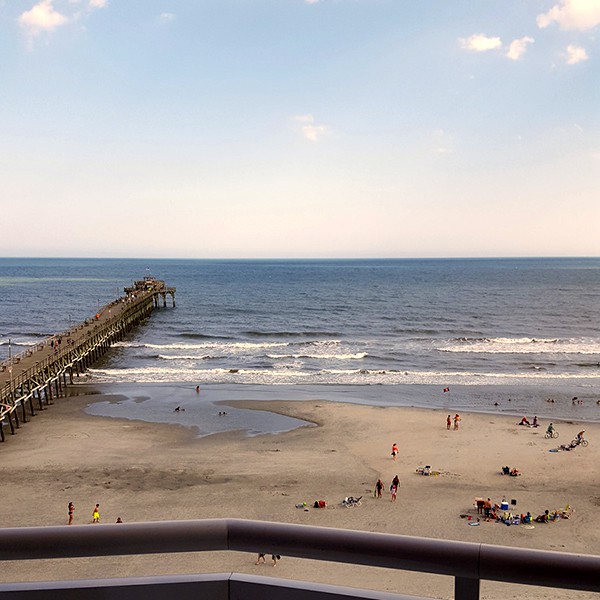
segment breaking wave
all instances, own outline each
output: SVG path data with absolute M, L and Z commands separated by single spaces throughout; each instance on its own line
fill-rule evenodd
M 555 338 L 546 339 L 540 338 L 457 338 L 442 345 L 438 345 L 436 349 L 441 352 L 463 353 L 514 354 L 538 354 L 542 353 L 553 354 L 600 354 L 600 340 L 592 339 L 574 339 L 562 340 Z

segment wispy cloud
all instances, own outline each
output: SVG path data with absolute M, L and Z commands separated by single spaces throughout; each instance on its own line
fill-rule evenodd
M 573 45 L 569 45 L 566 50 L 566 62 L 570 65 L 574 65 L 587 60 L 589 58 L 585 49 L 581 47 Z
M 482 52 L 506 50 L 505 55 L 512 60 L 519 60 L 525 53 L 528 45 L 534 42 L 533 38 L 529 36 L 525 36 L 519 39 L 512 40 L 507 49 L 503 44 L 501 38 L 496 36 L 491 37 L 482 33 L 478 34 L 474 34 L 467 38 L 459 38 L 459 42 L 462 48 L 471 51 L 478 52 Z
M 555 5 L 546 13 L 538 15 L 537 19 L 537 23 L 540 28 L 545 28 L 553 23 L 557 23 L 561 29 L 568 30 L 578 30 L 583 31 L 591 29 L 600 24 L 600 0 L 559 0 L 559 2 Z
M 459 42 L 462 48 L 472 51 L 481 52 L 497 49 L 503 46 L 500 37 L 489 37 L 484 34 L 474 34 L 467 38 L 460 38 Z
M 523 55 L 526 51 L 528 44 L 534 43 L 534 39 L 532 37 L 526 36 L 519 39 L 515 39 L 509 46 L 506 56 L 512 60 L 519 60 Z
M 304 115 L 299 115 L 292 117 L 292 120 L 300 124 L 303 136 L 309 141 L 316 142 L 326 135 L 330 134 L 330 128 L 325 125 L 316 124 L 312 114 L 308 114 Z

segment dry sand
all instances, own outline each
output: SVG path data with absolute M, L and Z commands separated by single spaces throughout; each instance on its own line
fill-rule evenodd
M 403 408 L 383 408 L 316 401 L 235 403 L 237 407 L 266 409 L 311 421 L 317 425 L 281 434 L 249 438 L 237 432 L 196 439 L 187 428 L 90 416 L 83 411 L 90 397 L 74 397 L 57 401 L 1 445 L 0 527 L 17 527 L 67 524 L 67 502 L 75 503 L 75 524 L 90 523 L 94 503 L 100 503 L 102 523 L 113 523 L 119 515 L 125 522 L 233 517 L 315 525 L 590 554 L 600 553 L 598 466 L 600 455 L 600 423 L 555 422 L 560 440 L 544 440 L 545 421 L 538 430 L 517 426 L 517 417 L 463 413 L 460 431 L 446 431 L 446 411 Z M 0 563 L 0 581 L 115 577 L 129 575 L 236 571 L 445 598 L 452 596 L 452 578 L 285 558 L 276 567 L 254 564 L 254 554 L 213 553 L 35 562 L 25 569 L 14 563 Z M 515 511 L 536 514 L 570 505 L 575 509 L 571 518 L 529 529 L 490 522 L 470 527 L 462 514 L 477 516 L 473 498 L 490 496 L 495 501 L 516 499 Z M 483 598 L 590 598 L 596 595 L 483 582 Z M 568 452 L 548 452 L 559 444 L 569 442 L 583 428 L 591 445 Z M 389 484 L 396 473 L 402 482 L 396 504 L 390 501 Z M 295 504 L 323 499 L 329 504 L 327 509 L 296 509 Z M 347 495 L 363 496 L 362 505 L 349 510 L 339 503 Z M 427 464 L 441 473 L 434 477 L 419 476 L 414 470 Z M 374 484 L 380 476 L 386 486 L 383 499 L 373 498 Z M 518 467 L 523 476 L 510 477 L 499 474 L 502 466 Z M 397 461 L 391 459 L 391 446 L 396 441 L 401 449 Z

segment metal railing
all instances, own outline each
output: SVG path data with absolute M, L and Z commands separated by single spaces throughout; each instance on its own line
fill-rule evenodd
M 451 576 L 455 579 L 454 591 L 456 600 L 479 600 L 481 580 L 596 592 L 600 592 L 600 557 L 471 543 L 289 524 L 231 519 L 210 520 L 33 528 L 0 529 L 0 560 L 18 560 L 232 550 L 257 553 L 266 551 L 286 556 L 405 570 Z M 37 587 L 42 594 L 42 584 L 0 584 L 0 598 L 31 598 L 26 594 L 5 596 L 5 592 L 15 595 Z M 146 583 L 151 586 L 160 581 L 166 584 L 174 578 L 145 578 Z M 44 584 L 53 588 L 59 586 L 76 587 L 79 582 Z M 78 598 L 98 598 L 85 592 L 82 585 Z M 148 594 L 142 597 L 151 600 L 160 596 Z M 290 586 L 301 590 L 302 584 L 294 582 Z M 65 596 L 37 595 L 45 599 Z M 274 599 L 274 595 L 262 594 L 263 598 Z M 293 598 L 309 598 L 303 595 L 294 594 Z M 233 596 L 211 596 L 226 599 Z M 363 597 L 353 592 L 354 598 Z M 330 597 L 323 593 L 319 598 Z M 121 579 L 118 584 L 129 581 Z M 110 586 L 110 581 L 101 584 Z

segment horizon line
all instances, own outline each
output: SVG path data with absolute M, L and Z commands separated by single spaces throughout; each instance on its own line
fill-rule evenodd
M 171 260 L 194 261 L 296 261 L 382 261 L 405 260 L 522 260 L 535 259 L 539 260 L 554 259 L 599 259 L 600 255 L 596 256 L 586 255 L 526 255 L 504 256 L 399 256 L 331 257 L 235 257 L 178 257 L 174 256 L 166 257 L 105 256 L 0 256 L 0 260 L 137 260 L 141 261 L 146 260 L 162 261 Z

